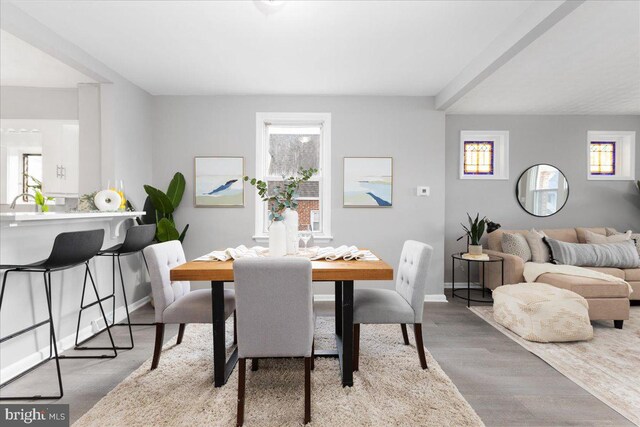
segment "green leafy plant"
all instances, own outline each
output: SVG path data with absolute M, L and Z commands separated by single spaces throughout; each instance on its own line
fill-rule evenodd
M 288 208 L 296 211 L 298 204 L 298 190 L 301 183 L 309 180 L 318 170 L 314 168 L 305 169 L 301 167 L 296 176 L 287 177 L 283 176 L 283 181 L 272 190 L 272 194 L 269 194 L 268 184 L 264 181 L 246 176 L 243 177 L 244 180 L 255 186 L 261 199 L 269 204 L 269 219 L 272 221 L 279 221 L 284 220 L 284 211 Z
M 145 215 L 138 219 L 138 224 L 156 224 L 156 241 L 161 242 L 176 240 L 183 241 L 189 227 L 188 223 L 181 232 L 177 230 L 173 215 L 180 203 L 184 193 L 186 181 L 182 173 L 178 172 L 173 176 L 166 193 L 150 185 L 144 185 L 144 189 L 148 196 L 145 202 L 144 207 Z
M 47 212 L 49 211 L 49 207 L 46 203 L 47 201 L 51 201 L 55 199 L 52 197 L 44 196 L 42 192 L 38 189 L 36 189 L 35 192 L 35 201 L 36 205 L 40 206 L 40 210 L 43 212 Z
M 486 217 L 480 218 L 478 213 L 474 219 L 467 213 L 469 225 L 468 227 L 461 223 L 463 229 L 470 240 L 470 245 L 480 245 L 480 240 L 484 233 L 487 221 Z

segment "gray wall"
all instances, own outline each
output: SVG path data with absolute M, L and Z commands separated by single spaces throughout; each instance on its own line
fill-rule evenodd
M 465 249 L 466 241 L 455 242 L 462 233 L 460 222 L 466 220 L 466 212 L 473 213 L 478 212 L 501 224 L 504 229 L 576 227 L 580 226 L 611 226 L 622 230 L 631 229 L 640 230 L 640 199 L 632 181 L 587 181 L 587 160 L 586 142 L 588 130 L 608 130 L 635 131 L 640 138 L 640 116 L 545 116 L 491 115 L 446 115 L 446 211 L 445 230 L 446 280 L 451 281 L 450 254 Z M 509 181 L 459 180 L 459 139 L 461 130 L 506 130 L 510 132 L 509 153 Z M 550 163 L 563 171 L 569 181 L 570 195 L 566 206 L 556 215 L 545 218 L 538 218 L 530 215 L 520 208 L 515 196 L 515 188 L 518 177 L 526 168 L 537 163 Z M 636 178 L 640 179 L 640 148 L 636 141 Z
M 78 119 L 78 90 L 75 88 L 46 88 L 24 87 L 2 86 L 0 89 L 0 110 L 1 118 L 6 119 L 31 119 L 74 120 Z
M 245 156 L 245 172 L 250 175 L 255 174 L 256 112 L 328 112 L 332 114 L 332 221 L 333 245 L 354 244 L 372 249 L 393 266 L 397 264 L 403 242 L 407 239 L 421 240 L 434 246 L 435 252 L 429 279 L 427 294 L 443 294 L 444 178 L 444 113 L 432 110 L 432 98 L 410 97 L 309 97 L 243 96 L 198 97 L 161 96 L 154 98 L 153 184 L 164 189 L 175 171 L 182 171 L 187 179 L 186 194 L 176 216 L 178 227 L 190 222 L 191 227 L 185 241 L 186 257 L 193 258 L 217 248 L 240 244 L 253 245 L 254 219 L 254 188 L 245 186 L 245 208 L 193 208 L 193 156 Z M 342 207 L 342 159 L 346 156 L 392 156 L 394 161 L 394 206 L 389 209 L 350 209 Z M 432 186 L 431 197 L 416 197 L 414 188 L 419 185 Z M 316 293 L 332 293 L 326 284 L 316 288 Z

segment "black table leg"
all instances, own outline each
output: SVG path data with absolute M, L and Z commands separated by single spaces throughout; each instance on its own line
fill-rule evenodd
M 452 288 L 452 299 L 455 298 L 455 257 L 454 259 L 452 255 L 452 280 L 451 284 Z
M 343 281 L 342 285 L 342 343 L 343 347 L 342 352 L 342 380 L 343 386 L 353 386 L 353 311 L 354 285 L 353 281 Z
M 213 347 L 214 383 L 215 387 L 222 387 L 225 383 L 225 329 L 224 306 L 224 282 L 211 281 L 212 299 L 213 333 Z
M 470 300 L 471 302 L 470 293 L 470 264 L 468 260 L 467 262 L 467 306 L 470 307 Z
M 342 302 L 343 300 L 342 295 L 342 291 L 343 281 L 335 281 L 335 332 L 337 336 L 342 336 Z
M 482 297 L 485 298 L 485 285 L 486 279 L 485 270 L 486 266 L 485 263 L 482 263 Z

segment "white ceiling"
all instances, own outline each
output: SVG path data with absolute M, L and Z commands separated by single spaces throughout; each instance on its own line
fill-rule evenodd
M 47 1 L 38 0 L 11 2 L 49 28 L 142 88 L 155 95 L 255 94 L 390 95 L 435 96 L 476 64 L 486 63 L 495 47 L 504 47 L 510 35 L 547 6 L 541 2 L 523 1 L 279 1 L 274 8 L 262 0 L 246 1 Z M 536 32 L 542 34 L 507 61 L 474 81 L 477 86 L 460 90 L 462 97 L 447 108 L 447 113 L 506 114 L 640 114 L 640 1 L 586 1 L 555 24 Z
M 552 114 L 640 114 L 640 1 L 591 1 L 583 4 L 486 79 L 446 111 L 451 113 Z
M 262 1 L 191 2 L 187 1 L 127 2 L 95 1 L 25 1 L 15 3 L 27 13 L 133 82 L 153 94 L 312 94 L 415 95 L 435 95 L 530 5 L 532 1 L 448 1 L 430 2 L 408 1 L 285 1 L 272 8 Z
M 9 86 L 41 87 L 64 88 L 75 88 L 79 83 L 95 81 L 69 66 L 7 32 L 0 29 L 0 86 Z

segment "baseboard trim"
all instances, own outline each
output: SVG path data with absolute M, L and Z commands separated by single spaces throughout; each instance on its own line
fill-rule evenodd
M 0 370 L 0 382 L 6 382 L 48 358 L 50 345 L 47 346 Z M 79 342 L 98 332 L 105 327 L 104 321 L 101 317 L 90 322 L 90 324 L 79 330 Z M 75 332 L 60 339 L 56 342 L 58 350 L 60 353 L 75 346 Z M 146 304 L 150 301 L 150 297 L 146 296 L 128 306 L 130 314 Z M 126 319 L 126 312 L 124 306 L 115 309 L 115 319 L 116 323 Z M 105 312 L 107 319 L 111 319 L 113 311 Z
M 430 295 L 425 295 L 424 302 L 449 302 L 444 294 L 432 294 Z M 335 298 L 334 294 L 315 294 L 314 297 L 314 301 L 319 302 L 335 302 Z

